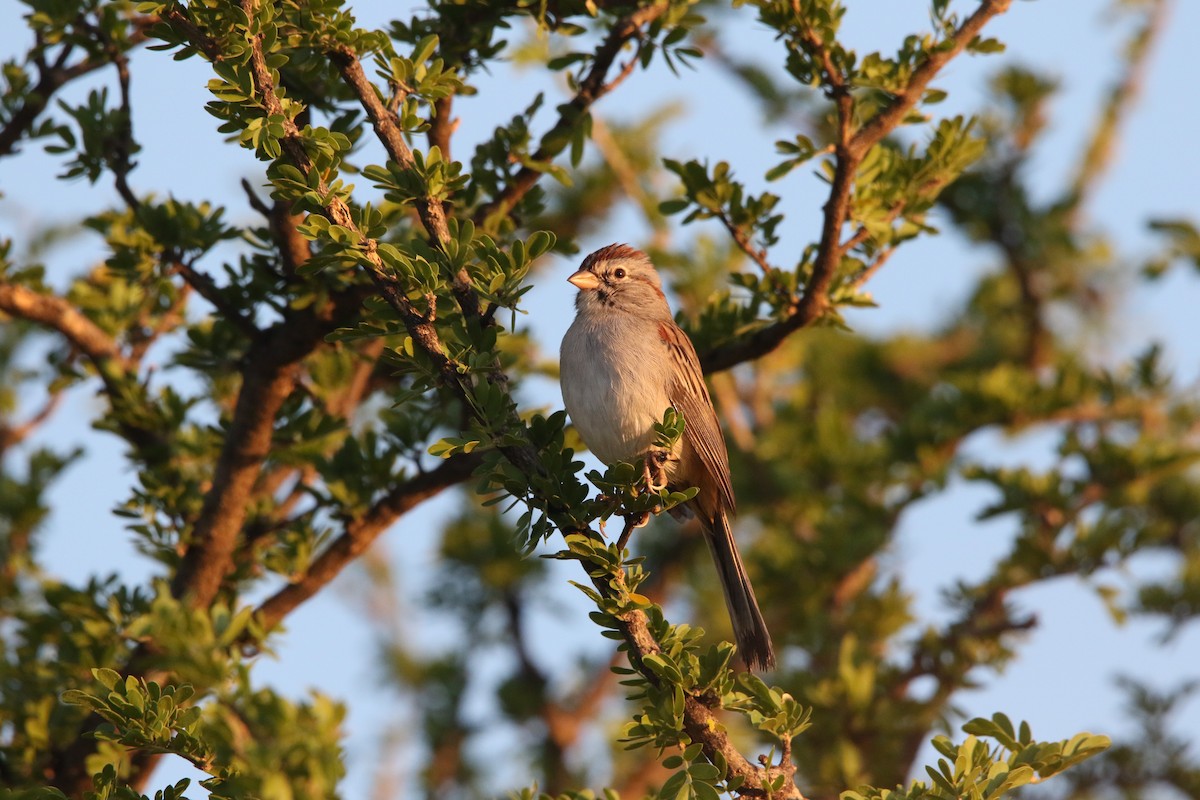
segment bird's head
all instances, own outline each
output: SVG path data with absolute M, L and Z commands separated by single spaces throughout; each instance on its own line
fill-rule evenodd
M 579 269 L 567 279 L 580 290 L 576 300 L 577 309 L 584 312 L 606 308 L 624 312 L 654 316 L 665 313 L 669 319 L 670 314 L 658 274 L 646 254 L 625 244 L 612 244 L 595 251 L 584 259 Z

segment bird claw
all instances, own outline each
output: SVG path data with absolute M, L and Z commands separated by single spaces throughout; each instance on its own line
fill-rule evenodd
M 667 452 L 660 450 L 652 450 L 644 456 L 643 476 L 646 487 L 649 492 L 657 494 L 667 488 L 668 483 L 665 468 L 669 456 Z

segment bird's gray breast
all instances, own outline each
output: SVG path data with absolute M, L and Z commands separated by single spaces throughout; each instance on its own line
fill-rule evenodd
M 648 450 L 653 441 L 653 425 L 661 419 L 670 402 L 667 389 L 672 374 L 668 351 L 659 334 L 656 322 L 624 315 L 607 315 L 605 320 L 580 313 L 564 337 L 561 350 L 560 379 L 565 406 L 582 439 L 602 462 L 635 461 Z

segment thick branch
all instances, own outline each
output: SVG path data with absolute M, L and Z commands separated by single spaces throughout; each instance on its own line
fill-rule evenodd
M 362 295 L 356 288 L 332 296 L 330 303 L 301 311 L 284 319 L 253 341 L 246 355 L 243 380 L 225 442 L 199 517 L 193 527 L 193 537 L 172 584 L 176 596 L 186 596 L 197 607 L 211 604 L 232 564 L 233 554 L 264 462 L 270 453 L 276 414 L 295 386 L 301 361 L 319 345 L 326 334 L 347 321 L 361 303 Z
M 232 564 L 237 541 L 258 476 L 270 450 L 275 416 L 296 383 L 299 362 L 318 345 L 324 335 L 356 307 L 360 298 L 357 293 L 349 292 L 335 296 L 331 305 L 289 316 L 252 344 L 247 354 L 243 380 L 230 428 L 190 544 L 172 584 L 175 595 L 187 597 L 196 606 L 211 604 Z M 285 117 L 261 46 L 261 35 L 253 40 L 251 66 L 257 96 L 271 116 Z M 295 123 L 288 118 L 281 144 L 288 158 L 306 173 L 312 168 Z M 354 225 L 349 210 L 341 200 L 334 200 L 338 213 L 331 215 L 336 223 Z M 243 9 L 252 20 L 258 7 L 253 0 L 244 0 Z
M 243 374 L 243 382 L 212 482 L 193 530 L 193 540 L 186 552 L 173 582 L 175 596 L 187 597 L 194 606 L 207 606 L 215 598 L 232 561 L 234 550 L 261 467 L 270 452 L 275 416 L 294 386 L 298 370 L 295 362 L 268 362 L 261 345 L 252 345 Z
M 428 140 L 431 147 L 437 147 L 445 161 L 451 161 L 451 138 L 458 127 L 458 120 L 453 118 L 453 94 L 437 99 L 433 104 L 433 113 L 427 135 Z
M 125 359 L 114 339 L 67 301 L 57 296 L 39 293 L 20 285 L 0 282 L 0 311 L 56 330 L 99 368 L 112 361 L 124 368 Z

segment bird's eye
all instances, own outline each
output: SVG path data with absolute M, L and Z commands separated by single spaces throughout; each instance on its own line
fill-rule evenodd
M 626 271 L 622 268 L 617 268 L 613 274 L 616 279 L 624 279 L 626 276 Z

